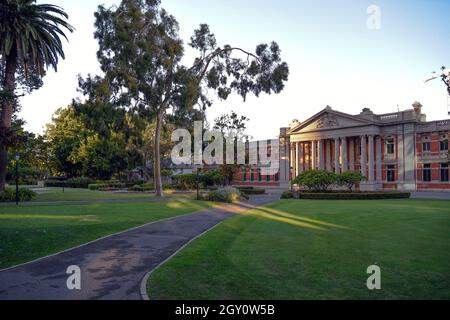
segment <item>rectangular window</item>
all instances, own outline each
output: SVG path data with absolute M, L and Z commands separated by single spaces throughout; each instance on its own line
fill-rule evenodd
M 446 163 L 442 163 L 441 166 L 441 182 L 449 182 L 449 165 Z
M 251 180 L 253 183 L 254 179 L 254 172 L 253 167 L 252 169 L 250 169 Z
M 266 181 L 269 182 L 271 181 L 271 176 L 269 175 L 266 176 Z
M 262 179 L 261 168 L 258 168 L 258 181 L 261 182 L 262 182 Z
M 423 181 L 426 182 L 431 182 L 431 165 L 429 164 L 424 164 L 423 173 Z
M 440 151 L 447 151 L 449 150 L 448 145 L 448 141 L 447 139 L 445 140 L 440 141 Z
M 395 182 L 395 165 L 387 165 L 387 181 L 390 182 Z
M 247 171 L 248 170 L 244 169 L 243 174 L 243 180 L 244 182 L 247 181 Z
M 386 146 L 387 150 L 387 154 L 393 155 L 395 152 L 395 147 L 394 140 L 392 139 L 388 140 L 387 139 L 387 144 Z
M 423 142 L 422 145 L 422 152 L 430 152 L 431 150 L 431 142 Z

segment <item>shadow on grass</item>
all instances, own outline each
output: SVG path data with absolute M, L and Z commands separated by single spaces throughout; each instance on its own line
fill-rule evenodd
M 258 207 L 258 208 L 251 210 L 238 213 L 242 215 L 249 216 L 258 217 L 288 224 L 303 228 L 308 229 L 319 231 L 326 231 L 332 229 L 342 229 L 351 230 L 348 227 L 318 220 L 299 216 L 282 211 L 269 208 L 265 207 Z

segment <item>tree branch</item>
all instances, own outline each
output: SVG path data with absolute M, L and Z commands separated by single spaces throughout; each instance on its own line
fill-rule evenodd
M 242 52 L 247 55 L 247 61 L 249 61 L 249 57 L 253 57 L 258 63 L 262 63 L 259 57 L 254 54 L 243 49 L 238 47 L 230 47 L 232 48 L 228 48 L 218 49 L 213 52 L 209 54 L 204 58 L 200 59 L 194 66 L 190 68 L 190 71 L 194 69 L 205 62 L 206 60 L 206 64 L 197 77 L 197 80 L 200 82 L 204 77 L 211 63 L 216 57 L 225 52 L 238 51 Z

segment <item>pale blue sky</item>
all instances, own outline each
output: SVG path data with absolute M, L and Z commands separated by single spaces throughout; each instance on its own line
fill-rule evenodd
M 207 112 L 209 120 L 233 110 L 250 118 L 249 131 L 255 138 L 271 138 L 278 134 L 279 127 L 288 126 L 292 119 L 304 120 L 328 105 L 340 111 L 356 114 L 364 107 L 369 107 L 376 113 L 386 113 L 409 108 L 414 101 L 422 101 L 429 120 L 445 119 L 447 115 L 446 106 L 446 93 L 442 83 L 437 82 L 424 84 L 423 80 L 434 70 L 438 70 L 441 65 L 450 66 L 450 27 L 448 20 L 450 1 L 429 0 L 405 1 L 398 0 L 382 1 L 349 0 L 345 1 L 229 0 L 163 0 L 162 5 L 177 18 L 180 24 L 180 35 L 187 42 L 193 31 L 201 23 L 208 23 L 220 44 L 230 44 L 253 50 L 257 43 L 277 41 L 281 47 L 283 59 L 290 65 L 290 79 L 282 94 L 248 99 L 246 103 L 236 97 L 224 103 L 218 103 Z M 98 46 L 93 38 L 93 13 L 99 3 L 113 4 L 118 1 L 73 0 L 48 0 L 38 2 L 48 2 L 62 6 L 70 15 L 70 21 L 77 30 L 70 38 L 70 42 L 65 46 L 67 59 L 59 64 L 59 73 L 50 72 L 44 80 L 44 87 L 22 100 L 22 115 L 28 123 L 27 128 L 35 132 L 42 132 L 42 128 L 51 118 L 52 113 L 59 107 L 66 106 L 76 95 L 76 74 L 99 73 L 95 54 Z M 367 9 L 372 4 L 381 8 L 381 30 L 371 30 L 367 28 Z M 189 51 L 185 63 L 190 62 Z

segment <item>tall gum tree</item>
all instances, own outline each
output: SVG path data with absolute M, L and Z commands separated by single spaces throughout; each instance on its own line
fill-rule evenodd
M 17 98 L 21 95 L 17 92 L 27 92 L 39 88 L 42 84 L 41 78 L 45 75 L 47 67 L 52 67 L 56 72 L 59 58 L 64 58 L 63 48 L 61 38 L 66 38 L 63 30 L 72 32 L 73 28 L 66 20 L 69 16 L 59 7 L 47 4 L 35 4 L 35 0 L 0 0 L 0 7 L 0 138 L 0 191 L 4 191 L 6 180 L 7 158 L 8 150 L 14 143 L 14 133 L 12 129 L 12 120 L 14 112 L 17 111 Z
M 167 116 L 181 114 L 196 108 L 204 111 L 213 103 L 207 96 L 207 91 L 215 91 L 219 99 L 226 100 L 233 91 L 245 100 L 249 93 L 259 96 L 262 92 L 268 94 L 281 92 L 288 77 L 289 71 L 287 63 L 281 61 L 280 49 L 276 42 L 258 45 L 254 53 L 241 48 L 228 45 L 218 46 L 214 35 L 206 24 L 201 24 L 187 44 L 197 52 L 197 56 L 192 66 L 187 66 L 180 64 L 184 53 L 183 41 L 179 37 L 177 20 L 160 6 L 160 0 L 123 0 L 120 5 L 107 8 L 100 5 L 95 15 L 96 19 L 96 28 L 95 37 L 99 43 L 99 50 L 97 54 L 104 75 L 103 82 L 99 86 L 103 90 L 107 87 L 114 102 L 117 106 L 149 111 L 145 114 L 154 119 L 156 125 L 154 139 L 154 178 L 156 195 L 160 197 L 164 196 L 161 179 L 161 159 L 160 148 L 161 130 Z

